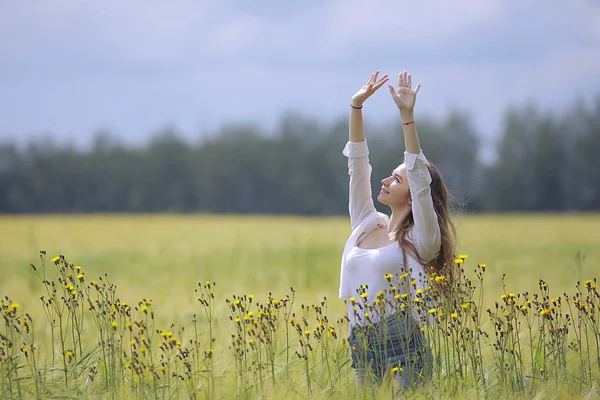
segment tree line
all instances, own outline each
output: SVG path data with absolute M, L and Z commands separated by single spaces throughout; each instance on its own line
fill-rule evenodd
M 183 139 L 173 130 L 161 131 L 140 147 L 125 146 L 108 133 L 97 134 L 91 147 L 85 150 L 66 145 L 53 145 L 51 141 L 32 141 L 22 148 L 10 143 L 0 144 L 0 213 L 181 212 L 323 215 L 342 215 L 347 213 L 348 174 L 346 158 L 340 153 L 347 139 L 348 126 L 347 115 L 329 124 L 323 124 L 311 117 L 288 114 L 281 118 L 275 131 L 267 133 L 252 125 L 232 125 L 223 127 L 217 135 L 194 144 Z M 596 175 L 600 168 L 600 95 L 588 103 L 578 100 L 562 113 L 543 111 L 534 104 L 507 108 L 503 118 L 501 133 L 495 145 L 496 157 L 492 163 L 483 163 L 479 156 L 484 138 L 475 129 L 468 114 L 456 111 L 441 119 L 419 117 L 418 129 L 422 146 L 427 157 L 440 168 L 456 199 L 459 210 L 472 212 L 531 211 L 570 212 L 600 210 L 600 180 Z M 367 123 L 366 130 L 371 153 L 373 192 L 377 194 L 381 179 L 402 161 L 404 149 L 400 123 L 374 127 Z

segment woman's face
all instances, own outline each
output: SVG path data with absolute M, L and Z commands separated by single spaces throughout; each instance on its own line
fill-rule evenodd
M 401 208 L 405 206 L 409 203 L 410 193 L 406 171 L 404 163 L 402 164 L 393 171 L 391 175 L 381 180 L 382 184 L 381 190 L 377 198 L 381 203 L 389 206 L 392 208 Z

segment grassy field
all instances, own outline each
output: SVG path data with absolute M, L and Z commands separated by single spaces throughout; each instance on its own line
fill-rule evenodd
M 47 359 L 52 353 L 50 330 L 43 322 L 46 318 L 39 298 L 47 293 L 30 264 L 40 267 L 39 250 L 47 251 L 47 264 L 52 257 L 62 254 L 85 272 L 86 283 L 107 273 L 111 282 L 117 286 L 117 298 L 132 305 L 143 299 L 151 300 L 157 329 L 169 330 L 170 325 L 190 327 L 194 314 L 199 315 L 203 339 L 208 334 L 204 311 L 195 292 L 199 283 L 215 282 L 213 333 L 215 338 L 213 375 L 217 381 L 215 392 L 225 398 L 233 395 L 235 382 L 225 376 L 233 360 L 228 349 L 233 323 L 229 320 L 230 312 L 225 301 L 235 295 L 251 294 L 263 304 L 270 291 L 275 298 L 283 298 L 295 288 L 295 308 L 298 313 L 301 304 L 311 305 L 327 299 L 327 313 L 331 322 L 344 316 L 345 304 L 337 298 L 341 250 L 349 232 L 348 220 L 344 218 L 316 218 L 167 215 L 130 216 L 97 215 L 93 216 L 62 216 L 0 217 L 0 295 L 7 296 L 36 321 L 39 357 Z M 508 293 L 538 292 L 540 278 L 547 283 L 552 297 L 575 292 L 575 283 L 597 277 L 600 264 L 600 215 L 527 215 L 461 216 L 455 217 L 460 241 L 459 252 L 469 256 L 465 264 L 466 272 L 474 277 L 473 271 L 479 262 L 487 265 L 483 288 L 484 308 L 491 307 L 503 292 L 501 284 L 504 273 Z M 268 393 L 304 397 L 306 383 L 300 375 Z M 557 389 L 549 383 L 536 391 L 555 399 L 570 393 L 576 398 L 591 393 L 588 389 L 573 394 L 573 386 L 564 384 Z M 339 367 L 339 387 L 348 388 L 340 396 L 354 396 L 351 369 L 347 363 Z M 116 393 L 103 391 L 97 383 L 79 393 L 79 397 L 114 397 Z M 89 321 L 84 340 L 91 344 L 97 338 Z M 120 388 L 116 398 L 137 397 L 136 391 Z M 312 393 L 313 397 L 328 396 L 326 388 Z M 60 393 L 60 378 L 48 386 Z M 343 325 L 337 335 L 345 338 Z M 205 397 L 204 382 L 202 388 L 199 397 Z M 53 265 L 48 265 L 49 270 L 57 270 Z M 188 397 L 184 391 L 177 396 Z M 486 322 L 491 334 L 494 329 Z

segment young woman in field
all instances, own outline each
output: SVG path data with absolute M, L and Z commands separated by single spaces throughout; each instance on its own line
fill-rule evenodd
M 419 314 L 410 305 L 418 302 L 429 284 L 429 272 L 445 273 L 444 266 L 452 268 L 454 259 L 454 228 L 449 215 L 449 192 L 438 169 L 427 160 L 420 147 L 413 111 L 420 83 L 413 90 L 411 86 L 411 74 L 399 73 L 397 90 L 388 84 L 389 90 L 401 116 L 405 143 L 404 162 L 381 181 L 382 185 L 377 200 L 391 208 L 391 216 L 376 211 L 372 197 L 369 152 L 363 129 L 362 108 L 365 101 L 389 80 L 388 74 L 377 80 L 380 71 L 376 71 L 362 88 L 352 97 L 349 126 L 349 140 L 342 152 L 348 158 L 349 188 L 349 212 L 352 232 L 344 248 L 341 268 L 340 297 L 347 300 L 350 323 L 349 338 L 353 365 L 360 388 L 368 377 L 380 382 L 390 371 L 401 385 L 411 385 L 429 374 L 432 358 L 432 354 L 418 325 Z

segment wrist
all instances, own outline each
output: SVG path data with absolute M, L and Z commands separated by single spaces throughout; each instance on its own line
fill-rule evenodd
M 403 123 L 405 122 L 409 122 L 414 121 L 414 114 L 413 110 L 400 110 L 400 115 Z
M 352 100 L 350 103 L 350 105 L 352 108 L 353 109 L 361 109 L 363 105 L 362 103 Z

